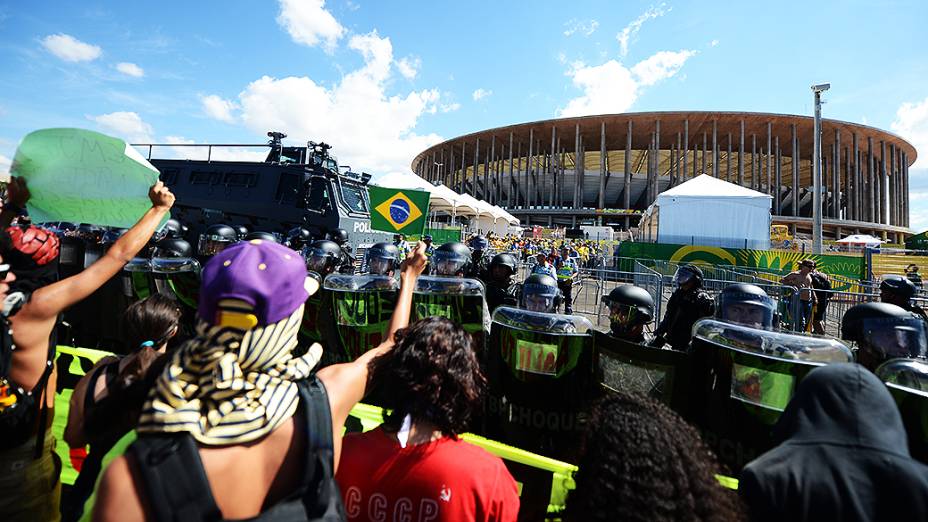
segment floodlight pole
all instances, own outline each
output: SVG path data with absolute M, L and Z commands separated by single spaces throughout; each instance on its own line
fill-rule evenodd
M 822 235 L 822 175 L 821 152 L 821 93 L 829 89 L 831 84 L 818 84 L 811 87 L 814 94 L 814 133 L 813 140 L 814 144 L 813 157 L 813 206 L 812 210 L 813 226 L 813 239 L 812 248 L 813 254 L 821 254 L 823 246 Z

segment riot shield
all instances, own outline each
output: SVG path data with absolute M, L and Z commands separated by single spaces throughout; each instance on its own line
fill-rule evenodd
M 693 401 L 691 407 L 693 422 L 700 428 L 707 443 L 716 453 L 722 463 L 736 474 L 746 464 L 773 446 L 771 430 L 792 397 L 799 382 L 814 368 L 827 364 L 853 361 L 852 353 L 845 345 L 833 339 L 755 329 L 705 318 L 695 324 L 691 352 Z
M 366 351 L 379 345 L 383 340 L 396 303 L 398 286 L 397 280 L 391 277 L 379 275 L 353 275 L 333 274 L 325 279 L 324 288 L 331 295 L 338 346 L 331 348 L 342 354 L 346 360 L 351 361 L 356 359 Z
M 489 393 L 485 414 L 485 425 L 488 436 L 530 451 L 570 462 L 576 462 L 578 444 L 585 420 L 585 412 L 598 390 L 594 380 L 592 338 L 589 332 L 593 325 L 584 317 L 534 312 L 502 306 L 494 312 L 487 362 Z
M 483 284 L 479 280 L 449 277 L 431 276 L 419 276 L 413 298 L 411 321 L 436 316 L 444 317 L 460 325 L 473 336 L 477 353 L 482 355 L 488 330 L 489 320 L 484 297 L 485 293 Z
M 908 359 L 892 359 L 877 368 L 876 375 L 886 384 L 898 407 L 907 433 L 910 453 L 912 457 L 928 465 L 928 365 L 923 361 Z
M 688 407 L 690 392 L 690 362 L 688 353 L 655 348 L 616 338 L 606 333 L 594 331 L 593 335 L 596 358 L 597 378 L 604 387 L 612 390 L 639 393 L 647 395 L 668 405 L 682 416 L 688 418 L 689 412 Z

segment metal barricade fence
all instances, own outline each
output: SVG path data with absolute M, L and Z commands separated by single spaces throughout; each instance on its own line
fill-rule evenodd
M 597 328 L 608 329 L 609 325 L 609 313 L 602 303 L 602 296 L 612 291 L 615 287 L 626 284 L 631 284 L 641 287 L 650 293 L 655 302 L 655 318 L 660 319 L 662 288 L 661 276 L 643 267 L 641 271 L 621 271 L 604 268 L 586 269 L 581 269 L 572 289 L 574 313 L 588 318 Z M 649 330 L 653 330 L 653 324 Z
M 869 302 L 879 301 L 879 293 L 815 290 L 818 301 L 813 312 L 813 322 L 820 319 L 826 335 L 839 339 L 841 338 L 841 325 L 842 319 L 847 310 L 858 304 Z M 822 298 L 824 294 L 828 296 L 827 303 L 822 311 Z

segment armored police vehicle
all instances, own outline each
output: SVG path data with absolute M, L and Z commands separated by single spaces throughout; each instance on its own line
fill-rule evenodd
M 178 145 L 137 144 L 137 148 L 148 147 L 148 160 L 160 171 L 162 181 L 177 195 L 172 215 L 189 228 L 187 239 L 195 245 L 200 234 L 211 224 L 246 225 L 251 231 L 265 231 L 284 235 L 295 227 L 302 227 L 310 231 L 314 238 L 321 238 L 334 229 L 339 228 L 348 231 L 350 244 L 356 251 L 379 241 L 391 241 L 392 235 L 371 231 L 367 188 L 371 174 L 351 172 L 350 167 L 340 166 L 334 156 L 329 153 L 331 145 L 309 141 L 306 146 L 284 146 L 281 140 L 287 136 L 279 132 L 267 132 L 270 139 L 267 144 L 251 145 L 191 145 L 207 148 L 207 160 L 151 158 L 154 147 L 174 147 Z M 270 149 L 264 162 L 242 161 L 219 161 L 211 159 L 214 147 L 265 147 Z

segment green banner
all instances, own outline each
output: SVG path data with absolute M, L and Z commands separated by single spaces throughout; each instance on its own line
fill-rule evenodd
M 843 276 L 850 279 L 859 280 L 865 278 L 865 259 L 861 256 L 833 255 L 816 255 L 789 251 L 738 249 L 716 247 L 652 243 L 622 242 L 619 248 L 619 256 L 629 258 L 666 260 L 677 263 L 689 262 L 716 265 L 731 265 L 741 267 L 752 268 L 784 275 L 798 268 L 798 263 L 805 259 L 811 259 L 815 261 L 818 269 L 826 274 Z
M 39 223 L 61 221 L 127 228 L 131 227 L 152 206 L 148 197 L 149 187 L 158 181 L 159 172 L 133 148 L 121 140 L 88 130 L 64 128 L 38 130 L 29 134 L 19 144 L 11 168 L 11 175 L 25 178 L 31 195 L 28 205 L 28 211 L 33 221 Z
M 429 193 L 425 191 L 386 188 L 373 186 L 368 186 L 371 209 L 370 221 L 372 229 L 392 233 L 401 233 L 409 235 L 418 235 L 423 233 L 427 221 L 429 205 Z

